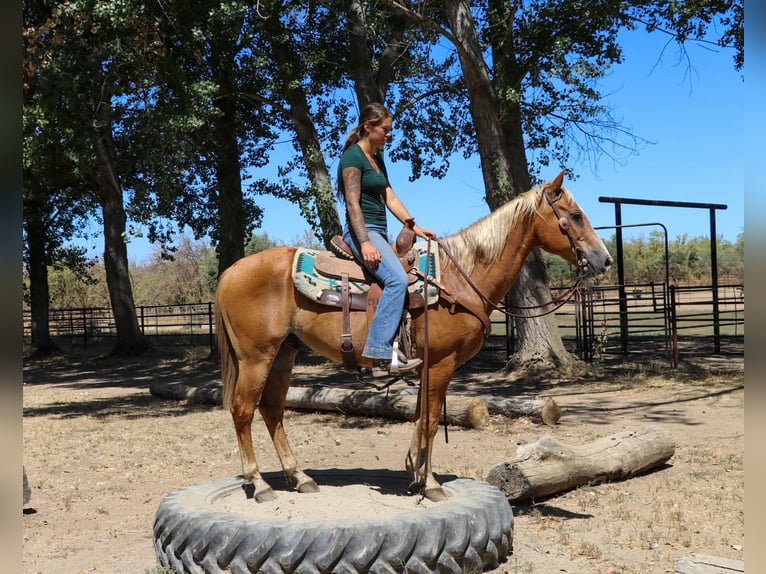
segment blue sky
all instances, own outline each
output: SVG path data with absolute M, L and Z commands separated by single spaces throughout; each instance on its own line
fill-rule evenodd
M 605 102 L 617 118 L 638 137 L 652 142 L 618 164 L 604 156 L 595 167 L 585 160 L 580 164 L 566 166 L 577 172 L 578 179 L 566 183 L 595 226 L 609 226 L 615 223 L 615 204 L 598 202 L 600 196 L 690 202 L 725 204 L 729 208 L 715 211 L 717 235 L 733 242 L 744 229 L 744 82 L 733 66 L 733 51 L 709 45 L 688 44 L 688 61 L 682 58 L 677 47 L 663 36 L 637 31 L 624 35 L 625 59 L 602 83 L 602 93 L 609 94 Z M 487 214 L 478 159 L 466 161 L 457 156 L 452 162 L 447 177 L 441 180 L 421 179 L 415 182 L 408 182 L 408 165 L 388 162 L 390 176 L 394 189 L 420 223 L 443 236 L 456 232 Z M 671 240 L 685 233 L 690 237 L 710 236 L 709 210 L 622 205 L 622 224 L 663 223 Z M 281 243 L 291 243 L 309 228 L 295 206 L 284 200 L 262 197 L 257 201 L 264 209 L 263 225 L 258 231 Z M 142 261 L 153 250 L 145 241 L 134 239 L 129 246 L 129 258 Z M 625 231 L 625 235 L 647 235 L 657 227 L 639 227 Z M 552 167 L 543 177 L 551 180 L 559 171 Z M 399 224 L 390 217 L 390 228 L 398 231 Z M 602 230 L 601 235 L 609 238 L 615 231 Z M 330 165 L 333 175 L 337 159 Z

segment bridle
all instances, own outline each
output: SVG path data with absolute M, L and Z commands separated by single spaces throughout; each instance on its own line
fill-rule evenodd
M 575 257 L 576 266 L 578 267 L 579 277 L 585 276 L 588 265 L 587 258 L 584 251 L 580 246 L 578 240 L 573 236 L 569 222 L 567 218 L 561 215 L 556 203 L 561 199 L 562 193 L 560 190 L 558 195 L 552 200 L 547 193 L 543 192 L 547 202 L 551 208 L 558 221 L 560 229 L 566 234 Z

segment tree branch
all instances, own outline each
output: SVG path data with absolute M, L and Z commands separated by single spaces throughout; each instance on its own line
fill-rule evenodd
M 463 46 L 459 39 L 447 29 L 428 18 L 411 10 L 394 0 L 383 0 L 383 3 L 397 13 L 411 19 L 420 24 L 435 31 L 440 35 L 444 37 L 452 43 L 463 60 L 467 62 L 473 63 L 473 59 Z

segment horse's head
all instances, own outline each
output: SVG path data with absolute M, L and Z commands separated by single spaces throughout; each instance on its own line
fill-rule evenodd
M 607 272 L 613 261 L 605 245 L 592 226 L 586 214 L 575 201 L 571 193 L 562 186 L 564 170 L 554 180 L 542 185 L 540 201 L 545 205 L 540 205 L 540 211 L 546 223 L 539 232 L 543 249 L 560 256 L 574 265 L 584 274 L 592 276 L 602 275 Z

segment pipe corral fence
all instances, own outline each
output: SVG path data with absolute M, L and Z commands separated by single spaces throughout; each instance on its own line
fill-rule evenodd
M 675 367 L 684 351 L 693 345 L 694 351 L 715 354 L 744 354 L 744 284 L 718 285 L 714 294 L 711 286 L 678 286 L 661 283 L 645 283 L 628 285 L 589 285 L 576 292 L 573 298 L 554 313 L 565 347 L 583 360 L 592 361 L 607 355 L 645 353 L 648 348 L 667 357 Z M 136 311 L 141 332 L 154 344 L 160 346 L 208 346 L 212 352 L 215 348 L 215 328 L 212 301 L 194 304 L 139 306 Z M 58 345 L 85 348 L 109 343 L 117 335 L 110 307 L 50 309 L 49 327 L 52 338 Z M 504 339 L 506 356 L 514 352 L 516 343 L 513 322 L 505 315 L 497 311 L 492 314 L 492 340 Z M 24 343 L 29 344 L 31 336 L 31 318 L 29 310 L 24 309 Z M 554 296 L 563 289 L 551 289 Z
M 630 353 L 631 339 L 649 343 L 644 335 L 656 329 L 656 312 L 662 313 L 665 346 L 674 367 L 678 367 L 680 350 L 680 333 L 697 331 L 696 341 L 704 341 L 704 325 L 712 325 L 713 354 L 722 355 L 725 342 L 739 342 L 741 333 L 741 354 L 744 355 L 744 285 L 729 286 L 735 291 L 733 295 L 727 294 L 727 286 L 719 286 L 717 255 L 716 211 L 728 209 L 725 204 L 610 197 L 599 197 L 599 201 L 614 204 L 615 212 L 615 225 L 594 228 L 596 229 L 615 229 L 617 281 L 617 315 L 620 326 L 620 351 L 624 356 Z M 668 230 L 664 224 L 657 222 L 630 224 L 622 224 L 622 205 L 636 205 L 680 209 L 707 210 L 710 230 L 710 286 L 689 289 L 670 284 L 668 240 Z M 652 302 L 650 306 L 634 305 L 634 313 L 630 312 L 630 294 L 636 295 L 637 300 L 643 293 L 641 286 L 625 285 L 623 246 L 623 228 L 658 226 L 663 229 L 665 250 L 664 257 L 665 268 L 664 283 L 659 287 L 660 299 L 654 297 L 656 291 L 652 283 Z M 588 303 L 580 300 L 581 311 L 579 315 L 578 350 L 587 358 L 592 357 L 599 347 L 599 339 L 595 329 L 598 319 L 593 313 L 593 298 L 604 300 L 604 294 L 592 289 L 587 292 Z
M 637 355 L 649 353 L 665 355 L 675 368 L 684 353 L 724 355 L 744 355 L 744 284 L 717 285 L 714 295 L 712 286 L 679 286 L 653 282 L 627 285 L 592 285 L 577 291 L 571 301 L 556 311 L 556 319 L 562 338 L 569 349 L 582 359 L 590 361 L 606 355 Z M 509 356 L 515 349 L 513 321 L 499 313 L 495 313 L 492 319 L 504 324 L 502 329 L 506 334 L 506 352 Z

